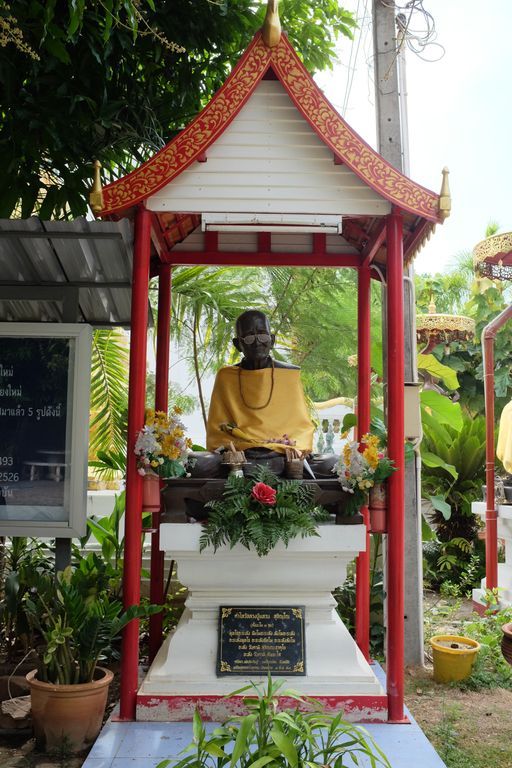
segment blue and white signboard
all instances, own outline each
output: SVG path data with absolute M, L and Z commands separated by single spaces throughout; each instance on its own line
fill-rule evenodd
M 92 328 L 84 324 L 16 323 L 0 323 L 0 536 L 33 536 L 65 538 L 84 535 L 86 530 L 86 499 L 91 344 Z

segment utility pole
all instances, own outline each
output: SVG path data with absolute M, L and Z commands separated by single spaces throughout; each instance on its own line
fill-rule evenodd
M 400 37 L 397 33 L 394 0 L 373 0 L 373 24 L 375 88 L 378 152 L 391 164 L 405 174 L 409 174 L 405 75 L 405 62 Z M 422 664 L 424 659 L 423 636 L 423 594 L 422 571 L 420 466 L 418 459 L 407 463 L 405 469 L 405 590 L 404 599 L 405 624 L 404 663 L 411 665 Z M 404 274 L 404 327 L 405 349 L 405 382 L 417 382 L 415 323 L 415 298 L 412 265 Z

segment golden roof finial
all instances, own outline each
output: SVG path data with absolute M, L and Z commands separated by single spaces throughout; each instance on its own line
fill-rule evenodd
M 442 174 L 443 177 L 439 200 L 439 212 L 442 222 L 450 215 L 451 209 L 451 198 L 448 175 L 449 177 L 449 171 L 447 167 L 443 167 Z
M 100 162 L 96 159 L 93 164 L 94 168 L 93 185 L 89 195 L 89 204 L 93 213 L 98 214 L 102 211 L 104 206 L 100 170 L 102 166 Z
M 281 27 L 278 8 L 278 0 L 268 0 L 266 14 L 262 28 L 262 34 L 263 40 L 268 47 L 272 48 L 278 45 L 281 35 Z

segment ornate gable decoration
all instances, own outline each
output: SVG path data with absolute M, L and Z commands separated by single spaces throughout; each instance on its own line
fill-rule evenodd
M 439 212 L 439 196 L 404 176 L 386 161 L 350 128 L 329 102 L 303 65 L 285 35 L 281 35 L 279 42 L 271 48 L 266 45 L 260 32 L 258 32 L 226 82 L 202 111 L 184 130 L 142 166 L 103 189 L 103 207 L 99 216 L 116 214 L 139 203 L 160 190 L 200 157 L 224 131 L 250 97 L 267 70 L 271 67 L 297 108 L 325 144 L 355 173 L 377 193 L 400 208 L 433 222 L 440 222 L 442 218 Z

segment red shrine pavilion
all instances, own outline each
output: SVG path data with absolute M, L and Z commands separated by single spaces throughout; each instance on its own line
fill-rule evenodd
M 334 109 L 305 68 L 285 35 L 281 33 L 274 2 L 270 2 L 264 26 L 256 35 L 221 89 L 185 129 L 141 167 L 101 190 L 98 165 L 90 204 L 98 217 L 114 220 L 125 217 L 135 220 L 135 240 L 132 293 L 124 595 L 126 606 L 140 602 L 142 477 L 137 473 L 133 445 L 144 420 L 148 286 L 149 277 L 159 276 L 156 409 L 167 410 L 171 274 L 175 265 L 348 267 L 358 271 L 358 432 L 361 437 L 370 426 L 370 278 L 380 279 L 387 289 L 387 400 L 388 453 L 399 469 L 389 478 L 387 583 L 388 613 L 386 666 L 388 720 L 403 721 L 404 565 L 404 346 L 403 271 L 438 223 L 450 214 L 450 196 L 446 169 L 440 196 L 402 175 L 358 136 Z M 121 718 L 134 719 L 138 668 L 138 623 L 132 622 L 124 631 L 121 676 Z M 356 640 L 366 659 L 369 655 L 369 532 L 366 549 L 357 560 Z M 152 536 L 151 599 L 158 603 L 162 597 L 163 554 L 159 549 L 158 518 Z M 161 639 L 160 617 L 153 617 L 151 631 L 154 654 Z

